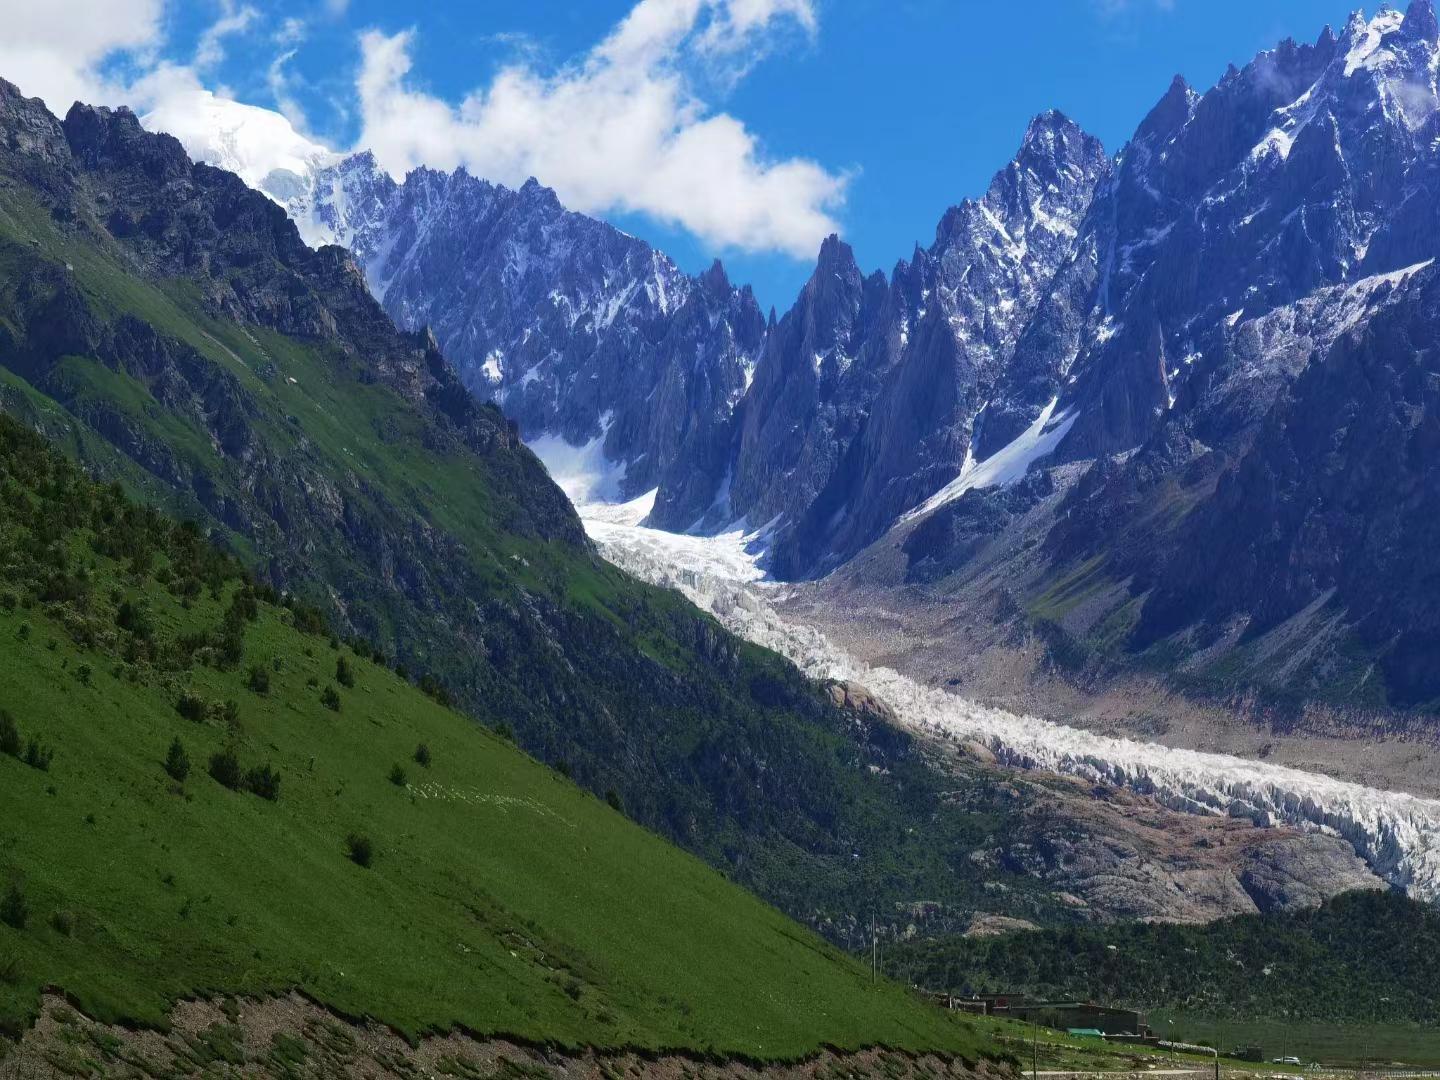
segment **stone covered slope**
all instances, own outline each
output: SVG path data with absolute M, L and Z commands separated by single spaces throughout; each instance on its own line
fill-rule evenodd
M 358 1075 L 379 1080 L 409 1080 L 417 1075 L 542 1080 L 604 1080 L 621 1075 L 647 1080 L 822 1080 L 839 1075 L 861 1080 L 985 1080 L 1009 1075 L 1002 1061 L 969 1061 L 951 1054 L 917 1054 L 878 1048 L 845 1053 L 827 1049 L 793 1062 L 764 1063 L 750 1059 L 716 1060 L 707 1055 L 559 1049 L 459 1033 L 407 1041 L 380 1024 L 347 1021 L 296 995 L 259 1000 L 237 999 L 185 1002 L 175 1008 L 165 1033 L 100 1024 L 79 1013 L 59 996 L 47 997 L 41 1017 L 0 1066 L 28 1078 L 64 1077 L 86 1068 L 132 1068 L 141 1076 L 271 1077 L 282 1080 L 301 1075 L 322 1080 L 347 1080 Z

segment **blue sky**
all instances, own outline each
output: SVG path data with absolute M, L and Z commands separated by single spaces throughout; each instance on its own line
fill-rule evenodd
M 554 136 L 558 146 L 496 150 L 493 135 L 454 160 L 491 162 L 509 183 L 536 161 L 559 176 L 538 176 L 568 199 L 655 243 L 695 271 L 719 254 L 736 282 L 752 282 L 764 304 L 786 308 L 808 275 L 821 229 L 833 223 L 855 247 L 863 269 L 889 269 L 917 243 L 928 244 L 945 207 L 979 192 L 1011 155 L 1031 115 L 1059 107 L 1115 152 L 1177 71 L 1201 89 L 1286 36 L 1312 41 L 1327 22 L 1339 29 L 1349 11 L 1343 4 L 1308 0 L 1039 0 L 1021 4 L 964 0 L 647 0 L 652 5 L 728 6 L 725 41 L 705 37 L 704 15 L 654 63 L 659 86 L 680 85 L 679 126 L 723 116 L 719 137 L 685 162 L 641 156 L 609 176 L 613 155 L 567 154 L 564 130 Z M 90 69 L 44 95 L 53 107 L 75 84 L 97 96 L 139 94 L 145 75 L 171 63 L 200 85 L 268 109 L 284 105 L 309 136 L 342 149 L 368 137 L 393 148 L 393 161 L 449 164 L 446 138 L 473 138 L 464 114 L 439 115 L 508 70 L 529 71 L 563 124 L 569 107 L 550 79 L 585 62 L 631 11 L 637 0 L 544 0 L 402 4 L 380 0 L 314 0 L 308 4 L 229 0 L 110 0 L 97 5 L 91 37 L 68 51 L 93 55 Z M 32 31 L 18 30 L 0 51 L 0 71 L 38 56 L 45 37 L 81 31 L 46 27 L 38 5 Z M 386 44 L 410 61 L 410 69 L 363 96 L 356 86 Z M 615 204 L 627 181 L 641 187 L 661 166 L 675 175 L 631 207 Z M 153 19 L 146 41 L 132 30 L 104 31 L 96 20 Z M 404 98 L 388 128 L 374 119 L 385 94 Z M 756 28 L 739 27 L 746 5 L 776 9 Z M 418 117 L 435 118 L 435 127 L 411 139 Z M 578 95 L 601 94 L 599 81 L 571 87 Z M 730 193 L 743 186 L 747 193 L 731 206 Z

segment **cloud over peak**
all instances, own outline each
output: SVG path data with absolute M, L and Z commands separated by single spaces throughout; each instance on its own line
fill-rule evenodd
M 363 128 L 358 144 L 373 150 L 383 166 L 398 174 L 421 163 L 442 169 L 463 165 L 475 174 L 515 185 L 535 175 L 578 211 L 640 213 L 685 229 L 713 246 L 754 251 L 776 250 L 809 258 L 823 237 L 837 228 L 833 215 L 843 203 L 846 178 L 806 159 L 769 159 L 753 133 L 737 118 L 709 108 L 694 89 L 693 73 L 707 65 L 744 65 L 788 31 L 815 32 L 813 0 L 641 0 L 607 37 L 585 55 L 553 72 L 542 72 L 527 61 L 514 62 L 453 106 L 410 85 L 414 31 L 388 35 L 373 30 L 361 35 L 362 66 L 357 85 Z
M 714 96 L 741 79 L 758 60 L 785 43 L 817 33 L 816 0 L 636 0 L 625 16 L 588 50 L 557 67 L 545 66 L 535 51 L 524 51 L 456 103 L 433 95 L 415 77 L 412 61 L 424 27 L 393 33 L 370 29 L 348 39 L 358 45 L 359 63 L 353 86 L 328 102 L 337 113 L 359 117 L 358 149 L 370 149 L 397 176 L 420 164 L 448 170 L 462 165 L 476 175 L 515 186 L 535 175 L 574 209 L 591 213 L 639 214 L 690 232 L 710 248 L 809 256 L 836 226 L 847 177 L 804 158 L 773 158 L 745 122 L 714 106 Z M 328 152 L 304 136 L 306 82 L 299 64 L 311 32 L 345 17 L 346 3 L 331 0 L 302 14 L 270 0 L 215 0 L 187 12 L 194 44 L 187 53 L 167 38 L 178 9 L 172 0 L 21 0 L 0 37 L 0 73 L 63 114 L 72 101 L 130 105 L 146 115 L 147 125 L 179 136 L 192 154 L 243 173 L 248 181 Z M 242 75 L 278 112 L 237 103 L 220 79 L 226 72 Z

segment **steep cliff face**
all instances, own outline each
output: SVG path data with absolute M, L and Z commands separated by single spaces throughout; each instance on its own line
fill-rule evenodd
M 1433 254 L 1437 234 L 1419 223 L 1433 205 L 1436 120 L 1434 16 L 1428 0 L 1419 0 L 1405 17 L 1391 9 L 1368 21 L 1356 14 L 1338 37 L 1327 30 L 1312 46 L 1285 41 L 1199 96 L 1177 81 L 1137 131 L 1091 211 L 1075 258 L 1061 275 L 1038 329 L 1023 341 L 1015 362 L 1053 381 L 1070 371 L 1077 376 L 1061 403 L 1078 414 L 1061 456 L 1077 457 L 1128 449 L 1140 443 L 1186 395 L 1187 384 L 1212 378 L 1223 364 L 1227 329 L 1332 285 L 1398 269 Z M 1069 333 L 1045 333 L 1057 325 Z

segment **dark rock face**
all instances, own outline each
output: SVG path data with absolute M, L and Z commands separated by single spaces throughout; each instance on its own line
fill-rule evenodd
M 929 583 L 959 571 L 995 537 L 1001 535 L 1017 516 L 1024 513 L 1055 492 L 1054 482 L 1049 472 L 1040 471 L 1011 486 L 994 489 L 972 489 L 922 520 L 903 543 L 902 550 L 907 559 L 907 582 Z
M 1145 605 L 1135 644 L 1141 647 L 1195 625 L 1240 621 L 1244 638 L 1256 638 L 1317 602 L 1354 628 L 1366 658 L 1357 677 L 1383 684 L 1390 704 L 1433 706 L 1440 694 L 1440 478 L 1440 275 L 1428 269 L 1401 286 L 1376 314 L 1312 363 L 1271 411 L 1250 449 L 1222 478 L 1214 495 L 1190 515 L 1186 547 L 1169 559 Z
M 602 437 L 607 458 L 626 467 L 622 493 L 629 497 L 664 483 L 678 503 L 703 508 L 724 466 L 731 412 L 746 386 L 764 340 L 765 320 L 749 289 L 732 287 L 720 264 L 696 278 L 685 275 L 664 254 L 602 222 L 563 209 L 552 191 L 531 180 L 517 192 L 458 172 L 417 169 L 398 185 L 366 154 L 357 154 L 315 176 L 312 193 L 288 207 L 312 239 L 334 240 L 354 250 L 374 291 L 398 324 L 416 330 L 429 327 L 476 397 L 500 404 L 528 439 L 551 434 L 578 446 Z
M 828 240 L 810 283 L 770 339 L 744 404 L 731 493 L 731 512 L 756 524 L 781 516 L 785 524 L 774 553 L 773 569 L 781 577 L 803 577 L 828 569 L 874 539 L 896 519 L 958 475 L 975 441 L 1015 390 L 1006 372 L 1018 336 L 1069 252 L 1094 192 L 1110 166 L 1099 143 L 1057 112 L 1034 119 L 1013 162 L 996 175 L 983 199 L 964 202 L 945 213 L 932 246 L 898 265 L 888 282 L 878 275 L 863 281 L 846 246 Z

